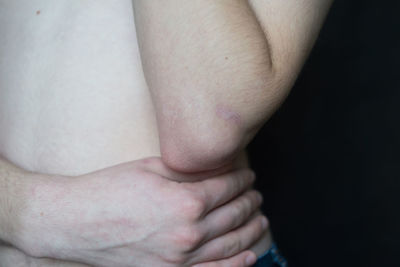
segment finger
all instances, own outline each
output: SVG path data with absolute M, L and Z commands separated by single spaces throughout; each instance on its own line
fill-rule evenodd
M 227 173 L 223 175 L 212 178 L 200 182 L 185 184 L 189 187 L 199 195 L 201 195 L 204 197 L 205 205 L 205 209 L 204 214 L 206 214 L 210 211 L 226 203 L 232 199 L 240 195 L 251 186 L 255 179 L 254 173 L 249 169 L 242 169 Z
M 214 239 L 206 243 L 202 246 L 196 250 L 192 252 L 192 256 L 191 259 L 196 263 L 201 262 L 218 260 L 219 259 L 231 257 L 247 249 L 261 237 L 263 233 L 268 227 L 268 221 L 264 216 L 258 215 L 253 218 L 247 223 L 243 226 L 220 237 Z
M 270 248 L 272 245 L 272 235 L 270 229 L 269 229 L 263 233 L 262 237 L 253 244 L 252 245 L 249 249 L 249 250 L 253 251 L 256 255 L 260 256 L 264 254 L 267 249 L 265 248 Z
M 208 173 L 211 178 L 195 182 L 185 183 L 180 184 L 185 187 L 197 195 L 202 196 L 205 201 L 205 209 L 204 214 L 207 214 L 211 210 L 225 203 L 239 195 L 251 186 L 256 178 L 254 172 L 249 169 L 241 169 L 239 170 L 235 170 L 222 174 L 223 175 L 214 173 L 211 175 L 212 171 Z M 181 181 L 194 181 L 199 178 L 198 174 L 189 174 L 179 173 L 169 168 L 163 163 L 159 157 L 153 157 L 140 160 L 140 163 L 145 170 L 156 173 L 170 180 Z
M 251 190 L 244 193 L 240 196 L 228 203 L 212 211 L 203 219 L 199 225 L 202 232 L 206 233 L 204 238 L 204 242 L 208 241 L 224 234 L 236 228 L 244 223 L 249 220 L 250 215 L 254 213 L 262 203 L 262 197 L 260 193 L 254 190 Z
M 256 259 L 256 255 L 253 252 L 249 251 L 245 251 L 229 258 L 217 261 L 197 264 L 191 267 L 246 267 L 251 266 L 256 263 L 257 257 Z

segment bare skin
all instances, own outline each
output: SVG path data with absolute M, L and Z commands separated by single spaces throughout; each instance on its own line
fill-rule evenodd
M 235 66 L 244 66 L 241 63 L 230 65 L 226 72 L 218 72 L 219 65 L 210 64 L 206 69 L 191 72 L 205 59 L 216 59 L 206 48 L 199 57 L 189 56 L 189 68 L 182 68 L 179 53 L 188 55 L 178 41 L 175 47 L 179 57 L 167 57 L 176 32 L 182 32 L 177 27 L 188 25 L 184 15 L 213 3 L 197 1 L 195 5 L 182 5 L 179 1 L 163 1 L 167 8 L 161 10 L 154 4 L 140 6 L 151 2 L 135 1 L 135 12 L 140 11 L 136 26 L 141 39 L 141 55 L 138 48 L 131 1 L 0 1 L 0 155 L 37 177 L 36 181 L 48 180 L 43 184 L 53 184 L 50 190 L 41 192 L 48 204 L 56 189 L 65 182 L 66 188 L 85 191 L 85 184 L 101 184 L 103 174 L 121 174 L 119 164 L 127 161 L 133 166 L 141 165 L 141 159 L 162 156 L 167 168 L 185 172 L 202 172 L 231 166 L 246 166 L 245 159 L 236 156 L 243 155 L 243 150 L 257 130 L 284 98 L 312 45 L 330 1 L 305 0 L 301 2 L 293 1 L 220 1 L 210 13 L 217 16 L 205 16 L 223 32 L 226 25 L 237 25 L 236 18 L 242 19 L 240 25 L 253 25 L 250 40 L 256 40 L 262 53 L 257 54 L 266 57 L 257 63 L 261 69 L 245 68 L 253 72 L 238 72 Z M 260 230 L 261 219 L 252 215 L 258 205 L 248 189 L 224 205 L 229 209 L 229 203 L 244 200 L 246 203 L 253 203 L 242 209 L 240 214 L 247 214 L 248 220 L 239 227 L 236 236 L 245 245 L 228 255 L 223 251 L 215 256 L 197 239 L 189 247 L 196 247 L 198 254 L 180 254 L 171 261 L 178 266 L 196 264 L 203 261 L 203 266 L 245 266 L 246 249 L 250 247 L 259 255 L 270 247 L 270 231 Z M 77 263 L 67 262 L 73 260 L 85 264 L 99 265 L 106 263 L 117 266 L 143 266 L 147 262 L 159 264 L 143 257 L 142 263 L 117 262 L 118 254 L 111 253 L 104 263 L 101 255 L 95 260 L 89 254 L 76 254 L 59 244 L 59 251 L 68 251 L 63 257 L 56 250 L 48 254 L 49 246 L 36 252 L 27 240 L 8 242 L 15 246 L 5 245 L 0 247 L 2 266 L 83 266 Z M 152 26 L 145 23 L 163 17 L 156 14 L 160 11 L 167 16 L 177 18 L 167 25 L 179 30 L 168 35 L 142 35 L 148 25 L 151 33 L 157 33 Z M 234 56 L 247 62 L 254 56 L 245 53 L 255 51 L 244 45 L 231 51 L 224 44 L 237 44 L 227 39 L 211 51 L 230 51 L 228 62 L 238 63 Z M 198 175 L 160 175 L 175 181 L 198 181 Z M 162 51 L 155 59 L 151 51 L 143 51 L 146 44 L 155 44 L 156 51 Z M 226 87 L 225 82 L 235 76 L 234 88 Z M 232 240 L 226 230 L 219 233 L 225 240 Z M 120 196 L 127 196 L 127 192 L 111 196 L 110 204 Z M 184 10 L 182 18 L 169 11 Z M 219 12 L 234 15 L 220 20 Z M 299 17 L 295 27 L 287 18 Z M 193 95 L 201 96 L 202 101 L 193 102 Z M 247 108 L 250 99 L 261 100 Z M 241 93 L 244 85 L 248 90 L 245 99 Z M 144 63 L 147 84 L 144 77 L 140 57 Z M 238 235 L 249 228 L 253 234 Z M 242 84 L 240 81 L 251 80 L 256 84 Z M 173 113 L 162 112 L 171 105 Z M 157 69 L 166 62 L 168 69 Z M 272 12 L 275 16 L 265 16 L 265 11 Z M 189 38 L 185 41 L 198 43 L 198 40 Z M 213 175 L 202 178 L 216 179 L 218 175 Z M 100 196 L 107 188 L 96 191 Z M 150 173 L 161 174 L 150 167 Z M 149 71 L 149 62 L 156 63 Z M 266 81 L 267 89 L 259 85 Z M 196 108 L 186 109 L 196 103 Z M 226 37 L 235 37 L 238 32 Z M 191 81 L 202 81 L 200 85 Z M 181 81 L 175 84 L 168 81 Z
M 193 178 L 173 171 L 164 165 L 159 158 L 148 158 L 143 160 L 125 163 L 77 177 L 25 174 L 24 179 L 29 180 L 25 192 L 20 191 L 20 196 L 29 195 L 20 218 L 19 227 L 15 227 L 13 233 L 7 240 L 19 249 L 36 258 L 52 258 L 68 261 L 74 261 L 95 266 L 189 266 L 211 262 L 232 258 L 232 263 L 241 260 L 239 266 L 245 266 L 245 257 L 251 254 L 243 250 L 252 245 L 266 229 L 267 225 L 265 218 L 255 213 L 261 201 L 261 194 L 250 189 L 255 176 L 250 170 L 240 170 L 192 183 L 178 183 L 168 178 L 172 177 Z
M 160 0 L 148 1 L 134 0 L 135 19 L 144 72 L 154 101 L 160 138 L 161 153 L 165 162 L 173 168 L 187 172 L 217 168 L 228 163 L 247 146 L 262 125 L 272 114 L 287 95 L 313 45 L 332 0 L 267 0 L 222 0 L 218 1 L 208 0 L 183 1 L 177 0 Z
M 1 17 L 8 23 L 2 23 L 1 30 L 3 37 L 0 46 L 2 60 L 0 64 L 1 86 L 0 129 L 0 152 L 3 157 L 22 169 L 33 173 L 33 188 L 42 188 L 41 198 L 45 200 L 40 206 L 28 208 L 44 216 L 42 220 L 50 223 L 50 218 L 55 192 L 62 187 L 81 189 L 80 199 L 90 199 L 83 194 L 91 183 L 99 187 L 97 194 L 108 187 L 102 189 L 102 178 L 94 171 L 110 167 L 103 172 L 114 173 L 119 163 L 128 162 L 160 155 L 157 127 L 153 107 L 140 64 L 130 1 L 95 1 L 86 3 L 66 1 L 30 1 L 29 5 L 24 1 L 7 2 L 0 11 Z M 6 245 L 0 246 L 1 266 L 72 266 L 101 265 L 88 256 L 59 256 L 55 247 L 49 245 L 58 236 L 63 244 L 61 233 L 56 234 L 58 228 L 54 228 L 53 237 L 40 249 L 40 244 L 29 244 L 34 240 L 46 240 L 45 235 L 35 238 L 26 235 L 20 240 L 13 240 L 14 246 Z M 190 258 L 178 259 L 188 264 L 210 261 L 225 266 L 245 266 L 246 249 L 260 238 L 260 217 L 250 216 L 258 205 L 253 194 L 241 197 L 245 204 L 242 209 L 249 224 L 244 230 L 256 233 L 243 239 L 248 245 L 232 251 L 234 258 L 229 259 L 225 252 L 220 253 L 220 260 L 200 257 L 194 252 Z M 122 201 L 120 197 L 129 194 L 115 191 L 108 202 Z M 25 227 L 36 228 L 36 233 L 51 234 L 50 230 L 43 232 L 38 230 L 41 222 L 39 215 L 37 222 Z M 137 259 L 123 258 L 133 266 L 146 266 Z M 146 204 L 133 199 L 133 204 L 142 206 Z M 178 176 L 170 175 L 169 179 L 180 180 Z M 32 222 L 31 218 L 25 218 L 24 222 Z M 176 208 L 176 204 L 171 203 L 170 208 Z M 214 258 L 219 255 L 206 253 Z M 65 177 L 77 177 L 77 179 L 65 179 Z M 76 199 L 69 195 L 71 203 Z M 49 186 L 46 190 L 39 184 Z M 150 179 L 142 178 L 147 183 Z

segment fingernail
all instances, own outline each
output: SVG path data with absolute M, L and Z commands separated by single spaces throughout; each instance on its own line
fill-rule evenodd
M 268 219 L 267 221 L 266 217 L 262 217 L 261 221 L 262 225 L 262 229 L 265 230 L 268 226 Z
M 253 254 L 250 254 L 246 257 L 245 262 L 247 266 L 249 266 L 253 265 L 256 261 L 257 260 L 256 256 L 252 253 Z

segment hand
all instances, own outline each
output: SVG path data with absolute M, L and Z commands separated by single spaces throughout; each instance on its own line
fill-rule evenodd
M 52 258 L 75 261 L 97 266 L 187 266 L 204 263 L 200 266 L 250 266 L 245 263 L 245 257 L 255 255 L 246 249 L 260 237 L 265 229 L 262 216 L 251 217 L 261 202 L 261 197 L 258 192 L 249 189 L 255 177 L 249 170 L 241 170 L 193 183 L 179 183 L 165 179 L 182 174 L 176 173 L 164 166 L 160 159 L 152 158 L 126 163 L 74 178 L 60 177 L 58 179 L 42 177 L 42 183 L 32 188 L 33 198 L 23 221 L 25 230 L 22 239 L 15 245 L 32 256 Z

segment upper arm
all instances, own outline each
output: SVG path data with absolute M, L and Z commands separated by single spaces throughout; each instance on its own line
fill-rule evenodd
M 283 1 L 279 0 L 249 0 L 249 3 L 262 28 L 271 49 L 270 54 L 271 60 L 277 75 L 291 81 L 295 78 L 308 55 L 313 45 L 333 0 L 287 0 Z
M 197 0 L 193 1 L 173 0 L 154 1 L 134 0 L 135 18 L 139 43 L 145 75 L 155 105 L 160 136 L 161 153 L 165 162 L 173 168 L 184 171 L 197 171 L 217 168 L 233 159 L 234 155 L 249 142 L 257 130 L 272 113 L 286 95 L 298 72 L 314 40 L 327 9 L 329 0 L 304 0 L 300 1 L 262 0 Z

